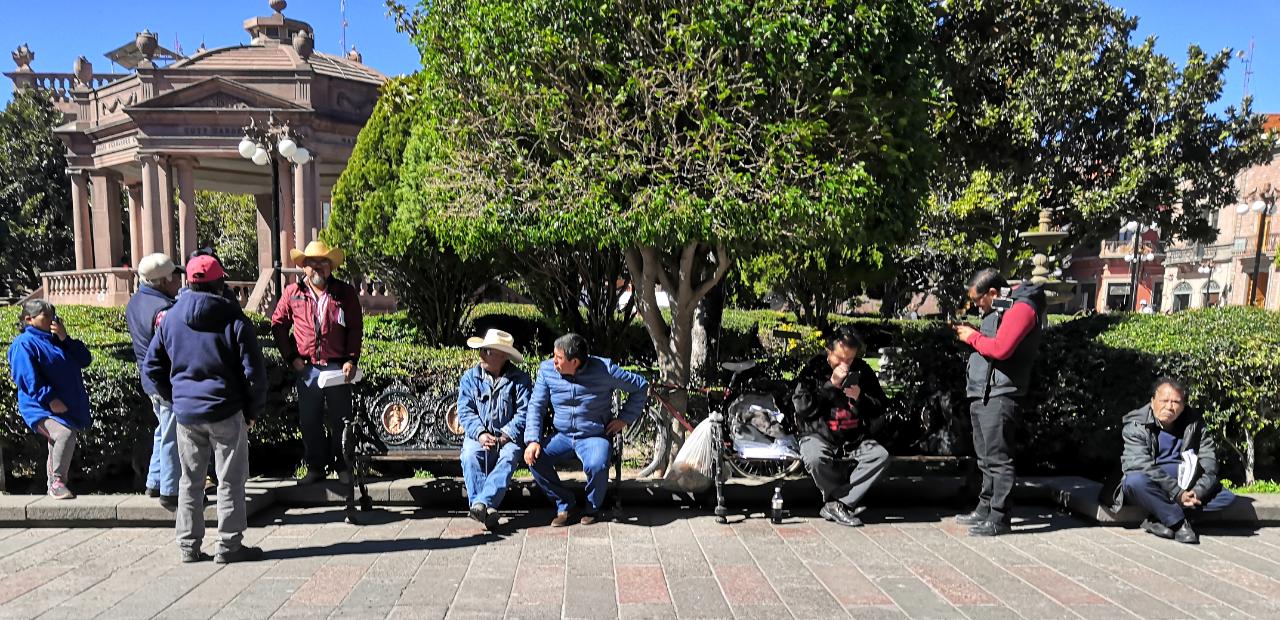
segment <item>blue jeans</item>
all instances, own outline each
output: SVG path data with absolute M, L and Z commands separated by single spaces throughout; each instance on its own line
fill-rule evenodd
M 572 454 L 576 454 L 582 465 L 587 479 L 586 484 L 588 508 L 586 512 L 595 513 L 600 510 L 606 495 L 608 483 L 608 470 L 611 447 L 610 439 L 605 437 L 593 437 L 574 439 L 558 432 L 543 444 L 541 455 L 531 468 L 531 472 L 538 485 L 556 504 L 557 512 L 566 512 L 573 508 L 576 503 L 573 492 L 564 486 L 554 468 L 556 464 Z
M 491 508 L 497 508 L 507 492 L 513 472 L 523 453 L 521 447 L 512 442 L 502 447 L 485 450 L 478 441 L 465 437 L 460 455 L 465 485 L 467 490 L 469 506 L 478 503 L 482 503 Z
M 176 420 L 171 403 L 158 396 L 151 396 L 151 400 L 157 420 L 157 424 L 154 434 L 146 486 L 152 489 L 158 489 L 162 496 L 178 496 L 178 484 L 181 472 L 177 445 Z
M 1123 486 L 1125 497 L 1144 509 L 1146 513 L 1167 526 L 1172 527 L 1181 522 L 1186 516 L 1197 517 L 1203 512 L 1212 512 L 1224 510 L 1235 500 L 1235 494 L 1216 483 L 1209 493 L 1209 497 L 1198 498 L 1203 502 L 1200 507 L 1193 509 L 1184 508 L 1181 504 L 1169 498 L 1163 487 L 1154 481 L 1145 472 L 1127 472 L 1124 477 Z M 1177 479 L 1177 465 L 1162 466 L 1168 474 Z

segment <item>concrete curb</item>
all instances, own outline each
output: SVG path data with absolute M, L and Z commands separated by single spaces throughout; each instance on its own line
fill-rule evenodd
M 1030 478 L 1019 481 L 1026 486 L 1026 494 L 1038 496 L 1053 504 L 1063 507 L 1079 517 L 1096 524 L 1106 526 L 1137 526 L 1145 516 L 1137 507 L 1126 505 L 1118 512 L 1113 512 L 1098 501 L 1102 483 L 1079 477 L 1056 477 Z M 1201 522 L 1261 525 L 1280 525 L 1280 494 L 1245 495 L 1237 494 L 1239 499 L 1225 510 L 1217 513 L 1204 513 Z

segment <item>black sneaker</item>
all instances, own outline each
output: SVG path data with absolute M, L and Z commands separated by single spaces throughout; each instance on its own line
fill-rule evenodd
M 863 523 L 849 508 L 842 503 L 837 501 L 833 501 L 825 504 L 820 511 L 820 516 L 827 520 L 850 527 L 861 527 Z
M 1143 521 L 1140 528 L 1160 538 L 1169 539 L 1175 539 L 1175 532 L 1169 527 L 1157 521 L 1148 518 Z
M 969 532 L 969 536 L 989 537 L 1002 535 L 1011 533 L 1011 527 L 1008 523 L 987 521 L 970 528 Z
M 212 560 L 213 558 L 208 554 L 203 552 L 198 548 L 181 548 L 180 551 L 181 563 L 193 563 Z
M 988 514 L 976 510 L 970 513 L 961 515 L 956 515 L 954 518 L 954 522 L 961 525 L 972 526 L 980 525 L 988 520 Z
M 1198 535 L 1192 528 L 1188 520 L 1184 519 L 1181 526 L 1174 533 L 1173 539 L 1178 542 L 1188 544 L 1199 544 L 1199 539 Z
M 219 564 L 224 564 L 251 561 L 257 561 L 262 559 L 264 554 L 263 550 L 258 547 L 242 546 L 234 551 L 219 553 L 215 558 L 215 562 Z
M 178 497 L 176 496 L 161 495 L 159 498 L 160 505 L 166 510 L 172 512 L 176 511 L 178 504 Z
M 156 498 L 160 497 L 160 490 L 157 488 L 146 487 L 145 491 L 145 495 L 152 498 Z
M 487 526 L 488 514 L 488 509 L 487 505 L 481 502 L 477 502 L 471 506 L 468 512 L 469 517 L 474 520 Z

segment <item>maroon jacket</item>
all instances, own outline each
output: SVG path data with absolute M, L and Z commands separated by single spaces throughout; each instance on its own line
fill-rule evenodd
M 311 364 L 320 365 L 358 361 L 361 352 L 363 332 L 362 310 L 356 289 L 347 283 L 330 276 L 325 293 L 330 297 L 322 319 L 317 326 L 317 311 L 318 299 L 309 286 L 300 281 L 285 287 L 283 298 L 276 306 L 272 319 L 272 334 L 284 360 L 289 364 L 298 357 Z

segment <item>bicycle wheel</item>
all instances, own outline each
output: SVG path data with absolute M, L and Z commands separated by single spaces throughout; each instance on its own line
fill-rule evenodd
M 756 480 L 775 480 L 787 477 L 801 470 L 803 465 L 799 459 L 746 459 L 741 457 L 730 447 L 726 447 L 726 461 L 729 465 L 734 475 L 744 478 Z
M 633 424 L 628 426 L 623 435 L 623 466 L 630 468 L 640 468 L 637 476 L 642 478 L 651 476 L 656 472 L 664 474 L 670 451 L 670 438 L 671 430 L 660 404 L 652 403 L 647 405 L 644 414 Z

